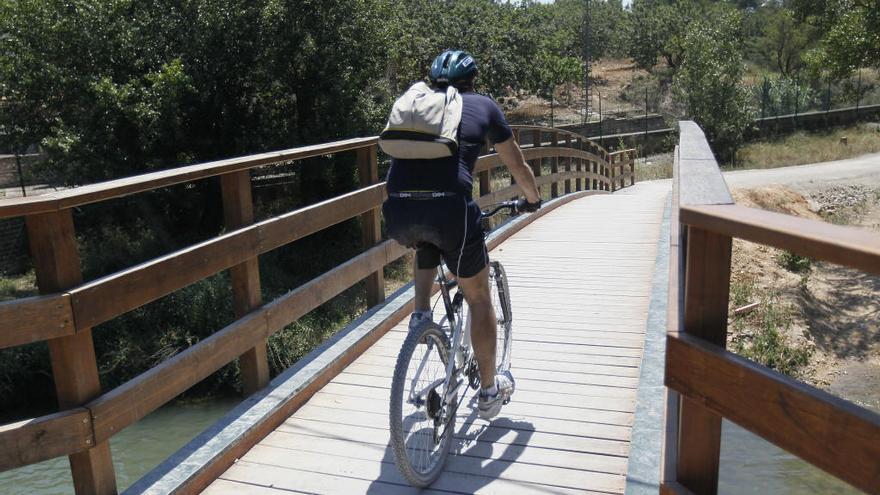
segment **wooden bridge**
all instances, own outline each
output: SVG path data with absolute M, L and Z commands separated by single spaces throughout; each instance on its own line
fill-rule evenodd
M 49 346 L 60 412 L 0 427 L 0 469 L 5 470 L 59 456 L 68 455 L 77 494 L 117 492 L 109 439 L 228 363 L 239 360 L 246 397 L 236 409 L 127 490 L 134 493 L 415 493 L 398 475 L 388 448 L 387 409 L 391 372 L 412 303 L 410 286 L 386 295 L 383 268 L 407 253 L 399 244 L 381 239 L 379 208 L 386 192 L 379 178 L 376 138 L 363 138 L 174 169 L 20 200 L 0 200 L 0 217 L 25 216 L 40 295 L 0 304 L 0 348 L 46 340 Z M 579 136 L 552 129 L 521 127 L 514 131 L 549 201 L 541 211 L 506 222 L 489 236 L 492 255 L 508 268 L 514 307 L 514 370 L 519 388 L 500 418 L 490 423 L 476 419 L 471 408 L 461 408 L 454 450 L 444 473 L 427 493 L 716 493 L 721 417 L 728 418 L 868 493 L 880 492 L 880 417 L 725 351 L 731 239 L 737 237 L 880 274 L 880 235 L 734 206 L 702 131 L 693 123 L 682 122 L 673 182 L 635 183 L 633 150 L 610 153 Z M 218 176 L 228 233 L 95 280 L 82 281 L 71 208 Z M 100 390 L 91 328 L 227 269 L 230 273 L 237 320 L 116 389 Z M 255 223 L 249 169 L 320 156 L 356 153 L 362 188 L 331 199 Z M 262 302 L 257 256 L 352 218 L 361 218 L 364 252 L 273 301 Z M 369 310 L 309 355 L 270 382 L 266 350 L 267 337 L 365 279 Z M 500 158 L 488 148 L 477 164 L 479 202 L 484 205 L 517 196 L 519 188 L 500 172 Z

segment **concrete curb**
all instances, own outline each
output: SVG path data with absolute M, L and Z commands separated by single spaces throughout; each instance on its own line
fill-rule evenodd
M 665 402 L 665 391 L 664 380 L 670 244 L 669 246 L 671 203 L 667 200 L 661 225 L 654 271 L 652 279 L 651 294 L 646 327 L 645 342 L 637 393 L 635 417 L 632 432 L 625 495 L 655 495 L 659 492 L 664 426 Z

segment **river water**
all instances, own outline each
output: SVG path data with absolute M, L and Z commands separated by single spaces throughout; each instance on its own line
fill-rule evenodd
M 855 495 L 861 492 L 739 427 L 725 420 L 722 430 L 721 457 L 719 480 L 719 493 L 723 495 L 770 494 L 790 495 L 813 494 Z M 837 377 L 829 386 L 828 392 L 880 414 L 880 363 L 852 360 L 843 364 Z
M 792 495 L 815 494 L 855 495 L 861 493 L 829 475 L 726 420 L 723 425 L 719 487 L 721 495 Z M 230 399 L 194 404 L 172 404 L 158 410 L 114 437 L 111 442 L 118 486 L 121 492 L 234 407 L 237 401 Z M 0 495 L 67 495 L 73 493 L 67 458 L 58 458 L 46 462 L 6 472 L 0 474 Z M 839 383 L 832 384 L 831 392 L 880 413 L 880 381 L 874 368 L 860 368 L 855 364 Z
M 192 404 L 176 403 L 161 408 L 112 438 L 111 447 L 118 488 L 121 492 L 233 408 L 238 402 L 229 398 Z M 9 471 L 0 473 L 0 495 L 69 495 L 74 492 L 67 458 L 63 457 Z

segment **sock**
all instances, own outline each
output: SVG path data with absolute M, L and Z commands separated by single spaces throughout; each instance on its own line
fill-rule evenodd
M 481 388 L 481 394 L 485 397 L 489 397 L 497 395 L 498 392 L 497 385 L 494 385 L 490 388 Z
M 422 318 L 426 318 L 429 320 L 433 321 L 433 315 L 431 310 L 423 310 L 419 311 L 414 311 L 413 314 L 421 316 Z

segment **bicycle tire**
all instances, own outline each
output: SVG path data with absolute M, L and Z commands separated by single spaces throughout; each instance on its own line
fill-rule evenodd
M 513 318 L 509 287 L 505 269 L 499 261 L 490 261 L 490 289 L 493 307 L 495 308 L 497 322 L 496 339 L 496 373 L 501 373 L 510 369 L 512 353 L 512 324 Z
M 395 367 L 391 388 L 390 413 L 390 423 L 391 445 L 396 465 L 405 479 L 414 486 L 427 487 L 441 474 L 452 442 L 455 423 L 455 414 L 450 415 L 446 425 L 440 425 L 442 433 L 438 443 L 436 439 L 436 421 L 429 416 L 430 400 L 425 400 L 424 406 L 418 406 L 405 399 L 409 394 L 415 374 L 421 362 L 434 358 L 434 362 L 426 362 L 423 372 L 428 371 L 426 379 L 422 380 L 421 375 L 417 387 L 423 387 L 445 377 L 446 373 L 445 364 L 451 357 L 449 340 L 443 330 L 437 324 L 430 323 L 410 332 L 402 345 Z M 416 426 L 415 431 L 408 435 L 409 426 Z M 406 404 L 411 406 L 404 417 Z M 436 394 L 441 396 L 445 391 L 437 390 Z M 456 403 L 448 406 L 454 411 Z

